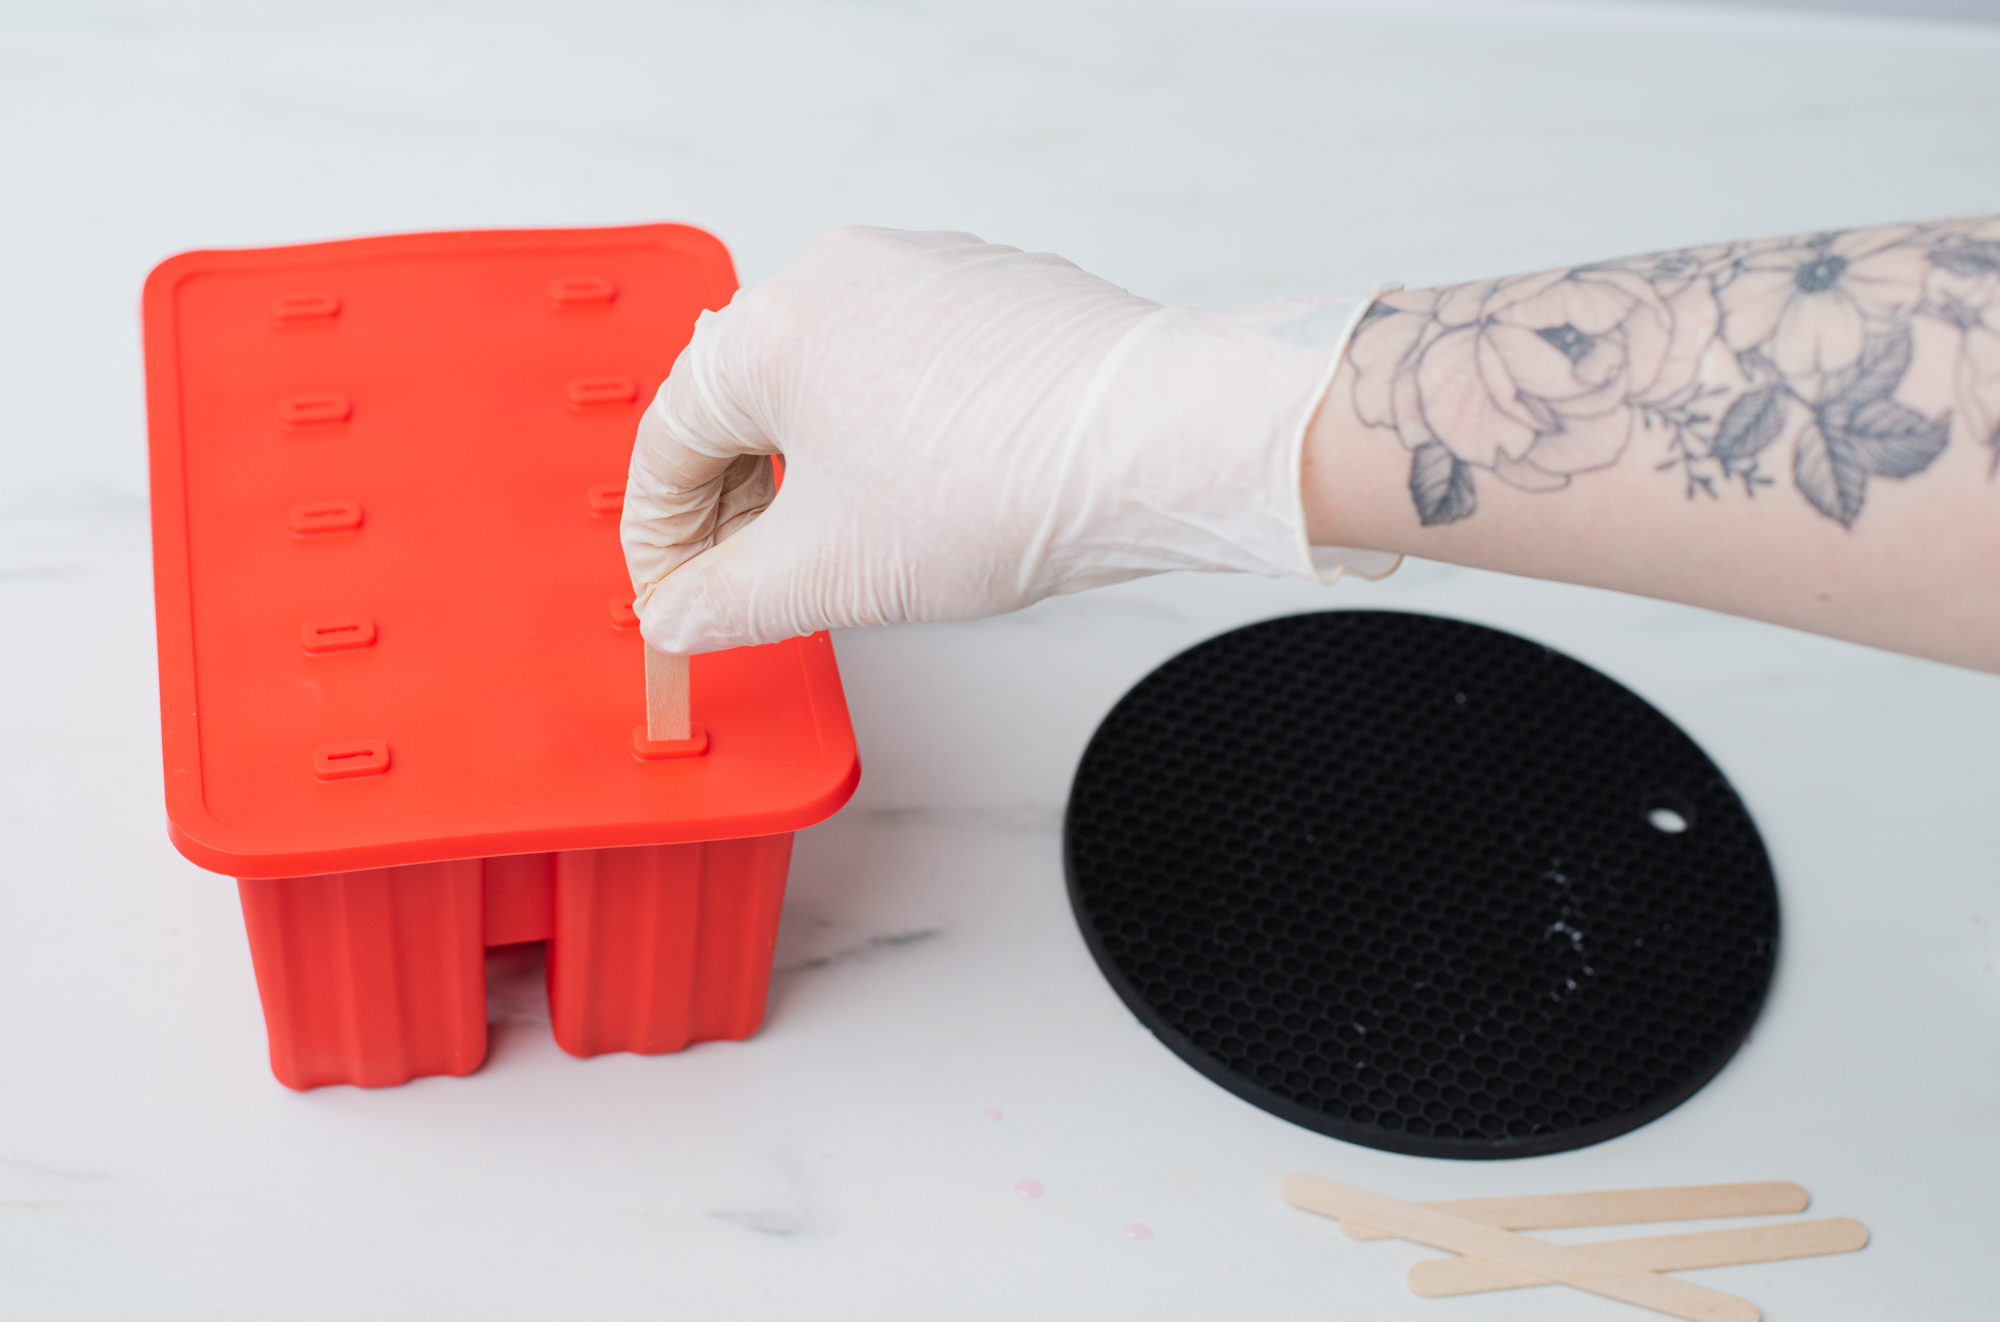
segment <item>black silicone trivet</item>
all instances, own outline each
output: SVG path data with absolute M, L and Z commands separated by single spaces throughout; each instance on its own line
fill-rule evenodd
M 1065 825 L 1065 867 L 1085 940 L 1114 988 L 1166 1045 L 1212 1080 L 1267 1111 L 1337 1138 L 1398 1152 L 1457 1158 L 1519 1157 L 1577 1148 L 1629 1131 L 1678 1105 L 1715 1074 L 1746 1036 L 1771 978 L 1779 924 L 1775 883 L 1758 833 L 1733 789 L 1691 740 L 1646 702 L 1592 669 L 1532 642 L 1468 623 L 1395 612 L 1341 611 L 1277 619 L 1218 636 L 1165 663 L 1119 702 L 1093 737 L 1076 774 Z

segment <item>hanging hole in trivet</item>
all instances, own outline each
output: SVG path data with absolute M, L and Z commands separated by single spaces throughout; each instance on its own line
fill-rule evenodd
M 1677 796 L 1660 794 L 1648 797 L 1645 815 L 1647 823 L 1655 830 L 1666 835 L 1680 835 L 1692 830 L 1696 820 L 1694 809 L 1683 799 Z
M 1723 776 L 1675 725 L 1616 682 L 1546 647 L 1477 625 L 1397 612 L 1339 611 L 1268 621 L 1209 640 L 1164 664 L 1120 701 L 1095 734 L 1079 766 L 1065 822 L 1065 867 L 1083 937 L 1115 990 L 1168 1047 L 1209 1078 L 1272 1113 L 1336 1137 L 1395 1151 L 1445 1157 L 1519 1157 L 1576 1148 L 1626 1132 L 1678 1105 L 1716 1073 L 1747 1034 L 1769 985 L 1779 928 L 1776 889 L 1755 827 Z

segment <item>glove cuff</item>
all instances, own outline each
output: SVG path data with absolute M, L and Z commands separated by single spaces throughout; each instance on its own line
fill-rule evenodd
M 1373 550 L 1311 545 L 1303 503 L 1303 466 L 1305 441 L 1345 358 L 1354 335 L 1374 304 L 1384 295 L 1402 289 L 1399 283 L 1384 283 L 1362 299 L 1325 303 L 1311 316 L 1322 325 L 1331 324 L 1341 311 L 1347 312 L 1329 350 L 1319 378 L 1291 430 L 1286 453 L 1286 472 L 1290 474 L 1291 508 L 1298 550 L 1307 576 L 1329 586 L 1349 573 L 1371 582 L 1385 578 L 1401 566 L 1401 554 Z
M 1033 567 L 1055 591 L 1068 591 L 1161 570 L 1237 571 L 1331 583 L 1348 572 L 1381 578 L 1400 562 L 1393 553 L 1309 546 L 1301 493 L 1304 439 L 1357 326 L 1377 296 L 1362 298 L 1295 298 L 1217 311 L 1157 308 L 1128 326 L 1100 363 L 1085 397 L 1071 450 L 1079 467 L 1047 535 L 1038 538 Z

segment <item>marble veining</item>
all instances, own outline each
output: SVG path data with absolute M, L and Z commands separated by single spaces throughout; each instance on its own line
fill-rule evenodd
M 1436 1315 L 1402 1283 L 1421 1250 L 1355 1244 L 1276 1198 L 1279 1178 L 1306 1169 L 1411 1199 L 1785 1177 L 1880 1236 L 1846 1258 L 1714 1273 L 1777 1318 L 1977 1317 L 2000 1161 L 2000 984 L 1993 967 L 2000 681 L 1676 607 L 1416 562 L 1378 586 L 1175 576 L 1052 601 L 1008 619 L 841 635 L 836 641 L 866 769 L 848 810 L 798 837 L 769 1019 L 757 1037 L 661 1057 L 567 1058 L 548 1037 L 537 955 L 502 951 L 488 970 L 495 1049 L 473 1077 L 294 1095 L 272 1082 L 233 883 L 187 865 L 164 838 L 136 302 L 146 271 L 173 251 L 435 228 L 686 220 L 716 231 L 754 281 L 826 226 L 854 222 L 960 227 L 1066 256 L 1145 296 L 1202 305 L 1495 274 L 1714 239 L 1993 210 L 2000 151 L 1994 29 L 1770 12 L 1452 0 L 824 2 L 339 5 L 222 0 L 27 0 L 0 14 L 0 586 L 0 1317 L 52 1322 L 505 1318 L 958 1319 Z M 1428 610 L 1523 633 L 1609 672 L 1681 723 L 1739 788 L 1769 843 L 1785 906 L 1785 957 L 1755 1037 L 1692 1102 L 1611 1144 L 1533 1162 L 1452 1164 L 1353 1149 L 1262 1115 L 1193 1074 L 1132 1020 L 1082 948 L 1063 888 L 1058 835 L 1071 772 L 1097 723 L 1128 687 L 1174 652 L 1250 620 L 1333 606 Z M 1546 1293 L 1454 1300 L 1462 1319 L 1599 1317 L 1605 1306 Z
M 868 937 L 857 943 L 841 947 L 827 953 L 774 966 L 774 979 L 823 970 L 845 964 L 869 962 L 886 953 L 899 951 L 938 939 L 944 935 L 943 929 L 926 928 Z

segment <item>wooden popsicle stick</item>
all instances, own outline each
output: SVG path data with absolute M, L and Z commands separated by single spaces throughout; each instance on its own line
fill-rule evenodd
M 1314 1176 L 1292 1173 L 1281 1184 L 1282 1195 L 1295 1206 L 1333 1217 L 1353 1217 L 1415 1242 L 1497 1262 L 1606 1297 L 1618 1299 L 1695 1322 L 1759 1322 L 1760 1312 L 1745 1299 L 1676 1278 L 1630 1267 L 1578 1249 L 1552 1244 L 1452 1214 Z
M 1869 1242 L 1866 1227 L 1849 1217 L 1659 1236 L 1622 1239 L 1567 1246 L 1616 1262 L 1655 1273 L 1834 1254 L 1858 1250 Z M 1411 1267 L 1406 1278 L 1412 1292 L 1425 1297 L 1445 1297 L 1547 1284 L 1551 1282 L 1518 1268 L 1471 1256 L 1425 1261 Z
M 1799 1186 L 1787 1181 L 1622 1190 L 1428 1202 L 1421 1205 L 1481 1223 L 1511 1230 L 1567 1228 L 1797 1213 L 1809 1206 L 1809 1194 Z M 1342 1232 L 1359 1241 L 1392 1237 L 1362 1222 L 1342 1219 Z
M 648 739 L 655 741 L 686 740 L 692 736 L 689 700 L 689 659 L 685 656 L 661 653 L 647 645 L 645 673 Z

